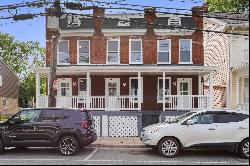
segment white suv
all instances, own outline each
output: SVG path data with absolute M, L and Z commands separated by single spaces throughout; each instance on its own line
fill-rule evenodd
M 170 122 L 166 123 L 161 123 L 149 126 L 144 128 L 141 134 L 141 140 L 149 147 L 154 148 L 158 150 L 160 154 L 166 157 L 175 157 L 181 149 L 213 148 L 228 149 L 234 150 L 240 153 L 242 157 L 249 158 L 249 113 L 245 112 L 224 110 L 204 110 L 194 112 L 192 111 L 178 117 Z

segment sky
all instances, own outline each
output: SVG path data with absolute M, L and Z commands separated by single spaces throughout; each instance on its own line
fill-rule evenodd
M 12 19 L 4 20 L 0 19 L 0 32 L 3 33 L 7 33 L 14 37 L 16 40 L 23 41 L 37 41 L 39 42 L 41 47 L 45 47 L 45 17 L 39 17 L 31 20 L 19 21 L 13 21 Z M 101 1 L 112 2 L 116 2 L 132 4 L 137 4 L 141 5 L 161 7 L 174 8 L 179 8 L 190 9 L 194 6 L 199 6 L 203 4 L 203 0 L 99 0 Z M 19 8 L 17 11 L 13 10 L 7 11 L 9 10 L 4 10 L 0 11 L 0 17 L 4 17 L 13 15 L 18 14 L 31 13 L 35 13 L 44 12 L 44 8 L 39 9 L 35 8 Z M 1 6 L 12 4 L 16 4 L 24 2 L 31 2 L 35 0 L 0 0 L 0 10 Z M 62 3 L 65 0 L 61 0 Z M 163 11 L 167 11 L 165 10 L 160 10 Z M 116 12 L 120 12 L 118 11 L 116 10 Z M 128 13 L 131 11 L 127 11 Z

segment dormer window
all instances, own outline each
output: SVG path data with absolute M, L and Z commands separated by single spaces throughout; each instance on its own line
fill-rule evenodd
M 129 19 L 128 21 L 122 20 L 118 22 L 118 27 L 129 27 L 130 25 Z
M 81 23 L 79 16 L 75 15 L 71 16 L 69 16 L 68 19 L 68 25 L 66 26 L 71 27 L 78 27 L 82 24 Z
M 180 17 L 176 16 L 171 16 L 173 17 L 170 17 L 168 21 L 168 25 L 176 26 L 180 26 L 181 25 L 181 21 Z

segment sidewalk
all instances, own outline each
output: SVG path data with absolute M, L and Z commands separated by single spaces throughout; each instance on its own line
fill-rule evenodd
M 144 148 L 146 147 L 140 139 L 139 137 L 128 137 L 122 138 L 114 137 L 116 138 L 110 137 L 98 137 L 98 139 L 90 145 L 88 146 L 93 147 L 108 147 L 113 148 L 111 147 L 120 148 Z

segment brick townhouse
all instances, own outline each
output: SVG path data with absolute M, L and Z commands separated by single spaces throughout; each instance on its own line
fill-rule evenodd
M 199 16 L 203 7 L 194 7 L 192 10 L 192 16 L 182 16 L 167 14 L 156 14 L 155 9 L 151 8 L 145 10 L 144 14 L 105 14 L 105 9 L 94 7 L 92 17 L 86 17 L 82 15 L 67 16 L 65 15 L 59 19 L 48 16 L 46 19 L 46 67 L 36 68 L 37 78 L 37 89 L 41 87 L 39 81 L 41 76 L 49 77 L 51 56 L 53 51 L 51 41 L 54 28 L 60 28 L 60 33 L 57 60 L 57 82 L 55 86 L 57 93 L 56 107 L 84 108 L 92 110 L 120 111 L 125 110 L 153 111 L 182 110 L 201 109 L 211 107 L 213 98 L 213 91 L 210 85 L 210 95 L 203 95 L 203 77 L 206 75 L 213 75 L 214 67 L 209 67 L 204 65 L 203 32 L 189 29 L 203 29 L 203 18 Z M 48 106 L 48 96 L 41 96 L 38 89 L 37 92 L 37 107 L 44 107 Z M 184 30 L 177 27 L 188 28 Z

